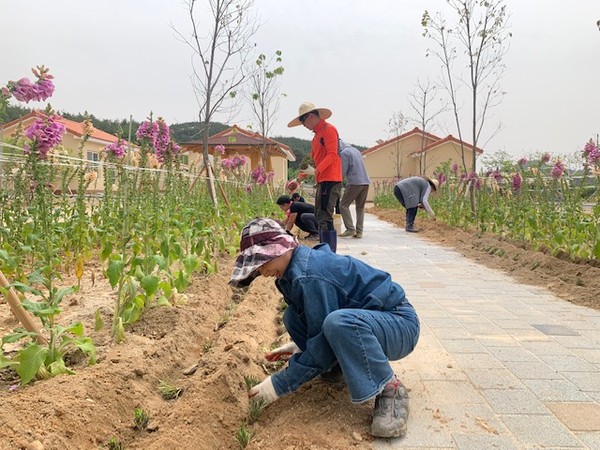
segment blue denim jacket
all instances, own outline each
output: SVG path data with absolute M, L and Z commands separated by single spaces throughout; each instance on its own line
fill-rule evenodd
M 333 254 L 328 245 L 322 244 L 313 248 L 301 246 L 295 249 L 292 259 L 281 279 L 276 280 L 276 285 L 288 305 L 300 318 L 307 328 L 306 348 L 297 342 L 303 351 L 291 357 L 286 368 L 272 376 L 274 387 L 278 395 L 283 395 L 296 390 L 302 384 L 329 369 L 335 360 L 330 347 L 322 331 L 322 323 L 330 312 L 344 308 L 348 308 L 392 311 L 396 314 L 405 314 L 416 321 L 416 312 L 406 298 L 403 288 L 392 280 L 390 274 L 372 267 L 353 257 Z

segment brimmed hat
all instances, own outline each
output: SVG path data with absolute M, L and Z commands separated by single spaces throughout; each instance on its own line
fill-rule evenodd
M 433 179 L 428 177 L 426 177 L 427 181 L 432 185 L 435 191 L 437 191 L 439 187 L 439 182 L 437 179 Z
M 298 114 L 293 120 L 288 123 L 287 127 L 293 127 L 298 126 L 302 124 L 298 118 L 302 115 L 316 110 L 318 112 L 321 119 L 325 119 L 330 118 L 332 114 L 331 110 L 324 108 L 317 108 L 313 103 L 305 102 L 300 105 Z
M 298 247 L 298 242 L 296 238 L 285 231 L 285 229 L 274 220 L 267 218 L 256 218 L 249 222 L 241 232 L 240 253 L 235 262 L 234 270 L 229 282 L 233 287 L 244 287 L 249 286 L 254 279 L 259 275 L 258 268 L 268 262 L 282 255 L 291 249 Z

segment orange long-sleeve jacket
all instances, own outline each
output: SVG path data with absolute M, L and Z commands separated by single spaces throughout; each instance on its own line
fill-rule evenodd
M 338 153 L 338 146 L 339 136 L 336 128 L 324 120 L 320 120 L 313 130 L 315 134 L 312 141 L 312 146 L 311 155 L 315 163 L 317 174 L 316 180 L 318 183 L 327 181 L 342 182 L 342 166 L 341 159 Z

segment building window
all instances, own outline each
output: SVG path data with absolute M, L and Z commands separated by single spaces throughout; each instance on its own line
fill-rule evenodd
M 90 161 L 87 165 L 87 171 L 97 171 L 98 169 L 98 163 L 100 159 L 99 154 L 98 152 L 88 151 L 87 152 L 87 161 Z

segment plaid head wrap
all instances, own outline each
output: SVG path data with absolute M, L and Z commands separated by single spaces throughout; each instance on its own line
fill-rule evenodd
M 293 236 L 287 233 L 283 227 L 279 225 L 276 221 L 268 218 L 256 218 L 249 222 L 241 232 L 240 253 L 235 262 L 234 270 L 229 282 L 233 287 L 244 287 L 249 286 L 254 279 L 259 275 L 258 268 L 264 264 L 282 255 L 291 249 L 295 248 L 299 245 L 297 239 Z

